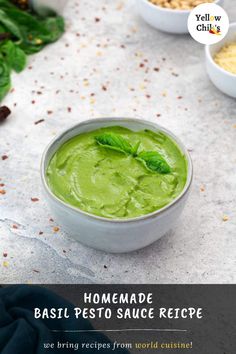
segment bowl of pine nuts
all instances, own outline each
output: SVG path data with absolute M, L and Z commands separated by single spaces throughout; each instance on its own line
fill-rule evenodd
M 206 61 L 206 66 L 209 77 L 214 85 L 221 91 L 225 94 L 231 97 L 236 98 L 236 73 L 235 69 L 236 57 L 236 22 L 230 24 L 228 32 L 224 39 L 217 43 L 212 45 L 206 45 L 205 49 Z
M 181 34 L 188 33 L 188 26 L 187 24 L 189 15 L 192 9 L 197 6 L 204 3 L 215 3 L 219 5 L 223 5 L 223 0 L 137 0 L 138 10 L 142 18 L 150 25 L 155 28 L 164 32 L 172 33 L 177 34 Z

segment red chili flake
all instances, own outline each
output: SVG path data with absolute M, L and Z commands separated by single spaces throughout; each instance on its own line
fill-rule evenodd
M 53 112 L 54 111 L 48 110 L 47 113 L 49 115 L 51 115 Z
M 7 194 L 6 193 L 6 191 L 4 190 L 0 190 L 0 194 L 3 195 Z
M 39 235 L 43 235 L 43 232 L 41 231 L 40 230 Z
M 142 63 L 140 63 L 139 67 L 142 68 L 146 65 Z
M 5 160 L 9 158 L 8 157 L 7 155 L 3 155 L 1 158 L 3 159 L 1 160 Z
M 72 107 L 68 107 L 67 110 L 69 113 L 70 113 L 72 109 L 70 108 Z
M 11 114 L 11 110 L 6 106 L 2 106 L 1 108 L 0 106 L 0 122 L 3 122 L 6 118 L 7 120 L 7 117 Z
M 101 19 L 97 17 L 95 18 L 95 22 L 100 22 Z
M 146 94 L 146 98 L 148 98 L 148 99 L 152 97 L 148 94 Z
M 36 125 L 41 123 L 45 121 L 45 119 L 41 119 L 35 122 L 33 123 Z
M 183 97 L 182 96 L 178 96 L 177 99 L 182 99 Z
M 158 113 L 157 116 L 158 117 L 160 117 L 162 115 Z
M 31 69 L 34 67 L 30 66 L 28 68 L 29 70 L 33 70 Z
M 126 48 L 126 46 L 122 44 L 120 47 L 124 49 Z
M 4 183 L 0 183 L 0 187 L 4 187 L 6 185 Z
M 40 200 L 37 198 L 31 198 L 31 201 L 34 202 L 38 202 Z
M 12 226 L 13 229 L 18 229 L 18 226 L 14 224 Z
M 159 72 L 161 70 L 157 67 L 156 66 L 153 70 L 157 72 Z
M 4 259 L 5 258 L 9 255 L 5 252 L 3 254 Z
M 107 87 L 103 85 L 102 88 L 103 91 L 107 91 Z
M 35 104 L 35 100 L 32 100 L 31 103 L 34 104 Z

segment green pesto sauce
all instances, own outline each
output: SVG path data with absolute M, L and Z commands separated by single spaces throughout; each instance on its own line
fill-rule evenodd
M 52 192 L 60 199 L 68 204 L 91 214 L 113 219 L 131 218 L 145 215 L 160 209 L 173 201 L 182 191 L 186 183 L 187 175 L 187 165 L 186 158 L 173 140 L 161 132 L 154 132 L 147 130 L 135 132 L 119 126 L 113 126 L 77 135 L 62 145 L 56 152 L 49 163 L 47 170 L 47 182 Z M 95 136 L 104 132 L 115 133 L 119 134 L 133 145 L 140 141 L 140 151 L 157 151 L 165 158 L 171 168 L 171 172 L 167 174 L 162 174 L 148 170 L 144 165 L 131 156 L 98 145 L 95 140 Z

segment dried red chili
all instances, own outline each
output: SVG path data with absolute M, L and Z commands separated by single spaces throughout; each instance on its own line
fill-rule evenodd
M 0 122 L 3 122 L 6 118 L 7 120 L 7 117 L 11 114 L 11 110 L 6 106 L 2 106 L 1 108 L 0 106 Z

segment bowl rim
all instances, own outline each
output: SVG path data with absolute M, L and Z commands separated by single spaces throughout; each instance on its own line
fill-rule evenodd
M 178 137 L 175 136 L 172 132 L 158 124 L 152 122 L 147 120 L 138 118 L 118 117 L 106 117 L 101 118 L 96 118 L 85 120 L 70 127 L 64 130 L 53 139 L 46 147 L 43 153 L 41 160 L 40 171 L 41 177 L 41 181 L 45 191 L 55 202 L 64 207 L 80 214 L 94 220 L 98 220 L 102 222 L 109 223 L 127 224 L 128 223 L 137 222 L 148 219 L 151 219 L 165 212 L 174 206 L 186 195 L 189 190 L 192 183 L 193 177 L 193 166 L 190 154 L 185 146 Z M 147 214 L 131 218 L 125 219 L 116 218 L 112 219 L 92 214 L 82 210 L 67 203 L 58 198 L 51 190 L 48 185 L 46 179 L 46 160 L 49 153 L 52 147 L 58 142 L 63 139 L 65 135 L 77 128 L 85 125 L 89 125 L 93 123 L 103 123 L 108 121 L 117 122 L 125 121 L 128 122 L 141 123 L 150 127 L 150 129 L 155 129 L 159 131 L 163 132 L 173 140 L 177 145 L 186 158 L 188 164 L 187 175 L 187 179 L 184 187 L 180 194 L 176 197 L 173 201 L 162 208 Z M 79 135 L 78 133 L 73 136 Z
M 206 57 L 209 63 L 219 71 L 223 74 L 227 76 L 235 79 L 236 78 L 236 74 L 234 74 L 226 70 L 218 65 L 214 60 L 211 53 L 210 52 L 210 47 L 216 45 L 214 44 L 212 45 L 205 45 L 205 51 Z M 236 22 L 232 22 L 231 24 L 230 22 L 229 29 L 234 28 L 236 29 Z M 227 39 L 227 34 L 226 36 L 224 39 L 228 40 Z M 236 35 L 236 30 L 235 32 Z M 216 44 L 218 44 L 217 42 Z
M 157 5 L 156 5 L 152 3 L 148 0 L 139 0 L 137 1 L 141 1 L 147 5 L 148 5 L 153 9 L 155 9 L 160 11 L 173 13 L 180 14 L 191 14 L 189 13 L 193 10 L 191 9 L 187 10 L 181 10 L 177 9 L 167 8 Z M 224 0 L 215 0 L 213 3 L 217 4 L 223 1 Z

